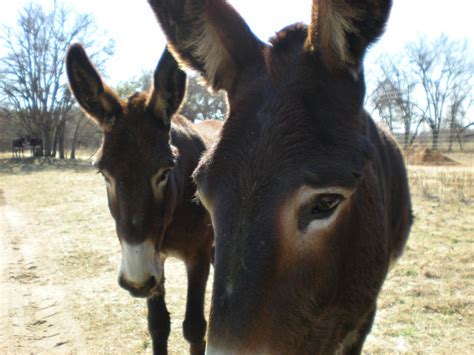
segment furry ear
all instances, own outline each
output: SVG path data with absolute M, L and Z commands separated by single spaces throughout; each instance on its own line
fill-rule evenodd
M 169 48 L 179 61 L 201 73 L 208 84 L 216 91 L 222 89 L 231 91 L 243 68 L 259 59 L 263 60 L 262 49 L 265 45 L 258 40 L 238 13 L 226 0 L 148 0 L 168 40 Z
M 156 118 L 162 120 L 165 126 L 169 126 L 173 115 L 177 112 L 183 100 L 186 89 L 186 74 L 184 71 L 180 70 L 176 61 L 169 51 L 165 49 L 155 70 L 154 77 L 154 84 L 148 102 L 148 107 L 153 113 Z
M 86 113 L 90 115 L 99 126 L 105 131 L 110 131 L 114 122 L 115 118 L 122 110 L 119 100 L 113 91 L 104 84 L 100 76 L 90 61 L 85 51 L 81 45 L 77 43 L 70 46 L 66 56 L 66 68 L 71 90 L 80 105 Z
M 359 71 L 362 63 L 363 57 L 368 46 L 377 40 L 384 30 L 392 4 L 392 0 L 313 0 L 312 11 L 312 19 L 306 43 L 306 49 L 318 52 L 326 66 L 331 70 L 344 68 Z

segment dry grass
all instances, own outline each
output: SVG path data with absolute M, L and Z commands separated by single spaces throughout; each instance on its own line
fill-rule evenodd
M 474 168 L 465 166 L 457 167 L 430 167 L 412 166 L 409 170 L 409 176 L 413 195 L 420 195 L 419 197 L 426 200 L 441 201 L 452 203 L 460 202 L 467 205 L 474 201 Z
M 371 353 L 381 353 L 466 354 L 474 352 L 474 290 L 474 167 L 416 167 L 410 166 L 409 173 L 414 207 L 415 221 L 406 251 L 386 281 L 379 302 L 379 309 L 373 330 L 368 339 L 365 350 Z
M 147 332 L 144 301 L 131 298 L 115 283 L 120 256 L 119 244 L 116 240 L 113 221 L 108 212 L 102 179 L 86 164 L 28 168 L 0 161 L 0 198 L 22 216 L 21 232 L 7 237 L 11 254 L 18 248 L 24 258 L 38 266 L 33 270 L 16 270 L 10 265 L 6 271 L 12 274 L 11 285 L 17 287 L 37 287 L 50 293 L 63 292 L 62 311 L 80 331 L 75 337 L 66 338 L 60 347 L 42 348 L 34 344 L 29 336 L 22 337 L 13 331 L 13 339 L 1 337 L 0 352 L 35 351 L 138 353 L 151 351 Z M 389 276 L 379 300 L 379 309 L 374 326 L 365 347 L 365 352 L 377 354 L 394 353 L 474 353 L 474 199 L 473 166 L 464 167 L 413 167 L 409 168 L 416 220 L 405 254 Z M 181 334 L 185 297 L 185 271 L 180 263 L 171 260 L 167 265 L 167 300 L 172 317 L 171 354 L 185 354 L 188 347 Z M 28 335 L 35 332 L 34 327 L 28 327 Z

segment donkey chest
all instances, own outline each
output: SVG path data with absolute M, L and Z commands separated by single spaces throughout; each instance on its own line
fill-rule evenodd
M 163 242 L 160 253 L 164 258 L 171 257 L 177 258 L 183 260 L 198 247 L 202 245 L 207 244 L 212 237 L 212 229 L 210 219 L 206 212 L 197 206 L 193 206 L 187 209 L 174 216 L 173 220 L 167 228 L 164 235 Z

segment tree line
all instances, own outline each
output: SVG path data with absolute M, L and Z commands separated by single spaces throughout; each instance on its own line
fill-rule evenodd
M 113 41 L 107 36 L 98 35 L 97 25 L 90 14 L 76 14 L 74 10 L 56 1 L 51 10 L 45 10 L 42 6 L 32 3 L 26 5 L 19 13 L 16 26 L 2 28 L 0 39 L 6 53 L 0 60 L 0 89 L 3 117 L 13 126 L 16 132 L 42 139 L 45 156 L 65 157 L 66 126 L 73 123 L 75 127 L 72 130 L 75 137 L 72 149 L 74 158 L 74 147 L 77 142 L 80 131 L 84 128 L 85 122 L 78 111 L 74 109 L 74 100 L 68 89 L 65 73 L 64 54 L 72 41 L 80 41 L 92 49 L 94 59 L 98 66 L 102 65 L 113 51 Z
M 0 29 L 0 43 L 6 54 L 0 58 L 0 125 L 3 129 L 2 136 L 7 135 L 12 139 L 19 135 L 37 137 L 43 140 L 44 155 L 64 159 L 69 151 L 69 158 L 75 159 L 77 145 L 92 140 L 96 145 L 100 135 L 95 128 L 77 107 L 68 87 L 65 71 L 64 59 L 68 46 L 74 42 L 81 42 L 86 48 L 96 66 L 101 70 L 114 51 L 114 42 L 107 33 L 100 33 L 93 17 L 89 14 L 80 14 L 56 0 L 51 10 L 47 10 L 40 5 L 31 3 L 20 9 L 16 26 L 5 26 Z M 192 120 L 209 118 L 223 119 L 226 111 L 226 103 L 223 95 L 211 95 L 205 87 L 199 84 L 197 75 L 190 75 L 188 87 L 188 99 L 181 112 Z M 152 72 L 145 72 L 139 77 L 130 79 L 117 85 L 117 91 L 123 98 L 137 91 L 148 90 L 151 84 Z
M 375 72 L 371 73 L 374 78 L 373 89 L 367 97 L 368 104 L 378 115 L 384 124 L 393 132 L 403 132 L 403 145 L 405 149 L 412 145 L 420 131 L 421 126 L 427 127 L 431 132 L 431 146 L 434 150 L 438 149 L 441 130 L 449 131 L 449 148 L 451 149 L 453 142 L 460 139 L 464 132 L 474 125 L 473 108 L 474 60 L 472 52 L 467 42 L 450 39 L 447 35 L 443 34 L 433 40 L 429 40 L 425 37 L 421 37 L 414 41 L 407 44 L 402 52 L 395 56 L 383 55 L 377 59 Z
M 216 93 L 210 92 L 206 86 L 202 83 L 197 73 L 191 72 L 188 75 L 185 101 L 180 109 L 180 114 L 192 121 L 200 121 L 210 119 L 224 120 L 227 112 L 227 102 L 224 92 Z M 151 88 L 153 72 L 144 71 L 141 75 L 129 79 L 118 84 L 114 89 L 121 98 L 125 98 L 133 94 L 134 92 L 147 91 Z
M 57 1 L 51 9 L 47 10 L 39 5 L 30 3 L 19 12 L 16 26 L 0 28 L 0 41 L 5 53 L 0 59 L 0 127 L 2 131 L 42 138 L 45 155 L 60 158 L 75 158 L 77 145 L 86 142 L 97 145 L 101 135 L 77 107 L 68 88 L 64 64 L 64 56 L 69 45 L 76 41 L 84 44 L 100 71 L 114 51 L 114 43 L 107 33 L 100 33 L 93 17 L 89 14 L 80 14 Z M 468 43 L 451 39 L 444 34 L 431 41 L 421 37 L 408 44 L 402 52 L 395 56 L 383 55 L 378 58 L 374 70 L 368 73 L 369 89 L 366 99 L 367 107 L 393 132 L 403 135 L 403 144 L 406 149 L 412 145 L 422 128 L 428 128 L 431 132 L 433 149 L 438 149 L 439 137 L 441 130 L 449 130 L 450 145 L 474 124 L 472 117 L 473 101 L 474 59 Z M 180 112 L 190 120 L 225 119 L 227 104 L 223 94 L 212 94 L 200 83 L 197 74 L 191 73 L 188 77 L 187 99 Z M 118 84 L 115 89 L 123 99 L 136 91 L 149 90 L 152 77 L 151 71 Z

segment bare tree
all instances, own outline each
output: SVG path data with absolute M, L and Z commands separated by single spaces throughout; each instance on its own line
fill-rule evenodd
M 474 125 L 474 120 L 467 123 L 464 121 L 467 115 L 466 107 L 472 107 L 473 101 L 472 92 L 467 92 L 464 90 L 459 91 L 455 91 L 451 96 L 448 108 L 449 131 L 448 146 L 448 152 L 452 152 L 453 144 L 456 139 L 459 145 L 461 150 L 463 150 L 462 140 L 462 136 L 467 129 Z
M 389 129 L 392 133 L 394 131 L 394 127 L 398 119 L 397 108 L 393 97 L 395 90 L 392 82 L 388 79 L 380 78 L 376 85 L 374 91 L 369 95 L 370 102 L 379 115 L 382 121 Z
M 419 127 L 423 121 L 424 113 L 416 102 L 415 91 L 417 84 L 416 78 L 406 65 L 406 59 L 402 56 L 392 56 L 382 55 L 377 61 L 380 73 L 378 77 L 377 84 L 375 89 L 371 96 L 372 104 L 379 114 L 385 124 L 393 131 L 395 125 L 401 125 L 403 129 L 404 139 L 404 148 L 406 149 L 412 144 L 418 133 Z
M 94 62 L 101 66 L 113 50 L 113 42 L 105 35 L 99 35 L 93 17 L 88 14 L 78 14 L 74 11 L 55 1 L 52 9 L 47 11 L 37 4 L 29 3 L 20 12 L 16 27 L 3 27 L 0 39 L 7 53 L 0 61 L 0 74 L 2 78 L 0 85 L 0 94 L 14 124 L 27 134 L 42 137 L 46 156 L 55 156 L 57 150 L 60 158 L 64 158 L 64 140 L 66 127 L 74 101 L 69 92 L 64 74 L 64 55 L 69 45 L 74 41 L 80 41 L 93 52 Z
M 382 55 L 377 61 L 378 72 L 376 76 L 375 88 L 369 96 L 368 103 L 372 105 L 384 123 L 393 131 L 402 128 L 404 133 L 404 148 L 409 147 L 417 136 L 420 126 L 424 123 L 430 128 L 432 135 L 432 148 L 437 150 L 440 130 L 447 126 L 450 130 L 450 148 L 455 138 L 459 140 L 462 133 L 471 123 L 464 123 L 464 116 L 472 105 L 472 94 L 474 71 L 474 62 L 472 54 L 466 43 L 448 39 L 447 35 L 442 35 L 435 40 L 430 42 L 423 38 L 408 44 L 404 52 L 397 56 Z
M 70 153 L 69 158 L 73 160 L 76 159 L 76 153 L 79 146 L 87 142 L 90 144 L 91 138 L 96 137 L 100 137 L 102 136 L 101 132 L 95 124 L 91 120 L 87 118 L 83 111 L 75 107 L 70 110 L 71 117 L 70 121 L 71 123 L 68 136 L 70 141 Z M 95 148 L 98 148 L 100 140 L 100 138 L 96 140 Z
M 474 66 L 473 56 L 466 42 L 462 42 L 449 39 L 446 35 L 442 35 L 430 43 L 426 38 L 421 38 L 407 46 L 407 54 L 413 73 L 417 76 L 422 95 L 420 95 L 421 105 L 426 113 L 423 118 L 432 131 L 432 149 L 438 149 L 439 133 L 444 122 L 449 120 L 449 116 L 457 117 L 460 112 L 459 108 L 463 106 L 473 88 Z

